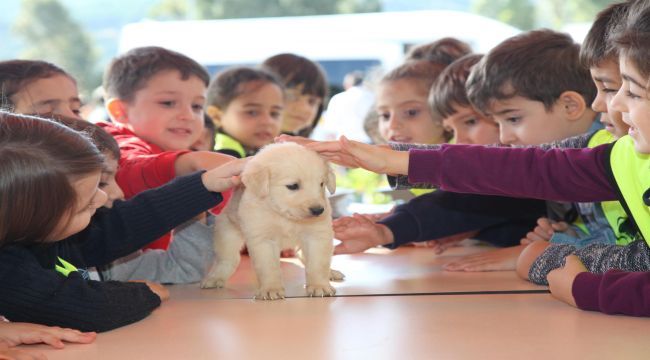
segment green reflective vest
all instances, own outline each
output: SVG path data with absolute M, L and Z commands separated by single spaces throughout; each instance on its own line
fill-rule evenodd
M 634 234 L 629 234 L 622 229 L 621 227 L 627 219 L 627 214 L 619 201 L 608 201 L 599 203 L 605 216 L 617 239 L 617 245 L 625 245 L 634 241 Z M 588 143 L 588 148 L 593 148 L 597 146 L 614 142 L 616 139 L 609 131 L 602 129 L 593 134 Z
M 619 192 L 623 199 L 623 207 L 629 209 L 628 214 L 631 215 L 646 243 L 650 244 L 650 209 L 644 200 L 650 193 L 650 154 L 640 154 L 634 148 L 634 143 L 631 137 L 626 135 L 618 140 L 611 149 L 609 162 L 611 173 L 615 182 Z
M 227 149 L 233 150 L 239 154 L 241 158 L 245 158 L 247 155 L 245 150 L 243 146 L 238 141 L 231 137 L 225 134 L 221 133 L 217 133 L 215 137 L 215 145 L 214 150 L 218 150 Z
M 75 272 L 79 270 L 75 267 L 75 266 L 59 257 L 57 257 L 57 264 L 55 264 L 55 270 L 63 275 L 67 277 L 71 272 Z

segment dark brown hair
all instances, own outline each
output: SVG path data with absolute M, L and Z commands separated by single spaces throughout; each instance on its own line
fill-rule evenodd
M 81 132 L 89 138 L 90 138 L 95 145 L 102 154 L 108 153 L 118 161 L 120 158 L 120 149 L 118 144 L 114 137 L 97 125 L 85 120 L 81 119 L 64 116 L 57 114 L 53 114 L 49 115 L 38 115 L 44 118 L 51 119 L 64 125 L 76 131 Z
M 621 30 L 616 34 L 612 40 L 621 55 L 625 56 L 627 60 L 633 63 L 639 73 L 647 79 L 645 85 L 647 93 L 650 93 L 650 5 L 645 1 L 636 1 L 630 7 L 627 20 Z
M 574 91 L 581 94 L 587 104 L 591 104 L 597 92 L 587 68 L 581 65 L 578 58 L 579 47 L 568 34 L 560 33 L 547 29 L 524 32 L 523 33 L 505 40 L 490 51 L 473 68 L 466 83 L 469 100 L 476 109 L 484 113 L 488 113 L 492 101 L 509 99 L 516 96 L 521 96 L 530 100 L 542 102 L 548 111 L 565 91 Z
M 207 87 L 209 83 L 209 75 L 204 67 L 192 59 L 180 53 L 159 47 L 141 47 L 133 49 L 122 55 L 112 60 L 104 75 L 103 86 L 106 93 L 106 98 L 117 98 L 127 102 L 133 101 L 136 92 L 146 86 L 147 82 L 161 71 L 174 70 L 180 72 L 182 81 L 194 76 L 198 77 Z
M 262 68 L 277 74 L 284 84 L 286 88 L 294 88 L 302 85 L 302 93 L 308 95 L 312 95 L 323 99 L 314 119 L 312 125 L 300 131 L 297 135 L 308 137 L 316 126 L 321 116 L 324 109 L 328 94 L 328 85 L 325 73 L 321 66 L 317 63 L 299 55 L 288 53 L 283 53 L 268 58 L 261 64 Z
M 219 72 L 211 82 L 208 89 L 207 95 L 206 106 L 218 106 L 223 112 L 227 108 L 231 101 L 248 91 L 254 90 L 244 85 L 255 82 L 261 84 L 270 83 L 276 85 L 282 90 L 284 90 L 284 85 L 275 74 L 263 69 L 257 69 L 246 67 L 233 67 Z
M 61 68 L 51 63 L 37 60 L 10 60 L 0 62 L 0 109 L 8 111 L 14 111 L 15 107 L 12 97 L 30 83 L 34 81 L 51 77 L 55 75 L 64 75 L 68 77 L 76 83 L 75 79 Z
M 410 49 L 406 55 L 405 60 L 428 60 L 449 65 L 457 59 L 473 52 L 471 48 L 467 43 L 452 37 L 446 37 L 432 42 L 416 46 Z
M 614 35 L 626 15 L 629 8 L 629 1 L 612 4 L 598 13 L 594 22 L 582 43 L 580 51 L 580 60 L 583 65 L 588 68 L 596 66 L 605 60 L 612 60 L 618 62 L 618 54 L 616 48 L 611 44 L 610 37 Z
M 102 170 L 104 157 L 90 140 L 82 134 L 56 122 L 36 117 L 0 112 L 0 185 L 0 247 L 13 243 L 32 244 L 47 240 L 62 219 L 76 209 L 77 197 L 76 192 L 72 185 L 74 181 Z
M 470 107 L 471 105 L 467 96 L 465 85 L 467 79 L 473 66 L 479 62 L 483 55 L 477 54 L 469 54 L 455 61 L 444 69 L 440 75 L 433 84 L 429 93 L 429 105 L 433 112 L 438 114 L 442 118 L 446 118 L 456 113 L 452 106 Z

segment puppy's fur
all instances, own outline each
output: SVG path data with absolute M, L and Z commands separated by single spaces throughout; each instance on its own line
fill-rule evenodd
M 241 245 L 245 242 L 257 275 L 258 283 L 256 299 L 284 299 L 284 288 L 282 283 L 280 265 L 280 249 L 301 247 L 306 274 L 306 289 L 309 296 L 332 296 L 336 292 L 330 283 L 330 266 L 333 249 L 333 236 L 330 205 L 325 193 L 325 187 L 332 194 L 335 190 L 335 177 L 328 164 L 314 152 L 294 143 L 269 144 L 247 163 L 241 177 L 244 188 L 238 188 L 224 211 L 216 220 L 214 238 L 215 261 L 210 271 L 201 284 L 202 288 L 222 287 L 239 265 Z M 338 281 L 343 275 L 333 270 L 331 275 Z

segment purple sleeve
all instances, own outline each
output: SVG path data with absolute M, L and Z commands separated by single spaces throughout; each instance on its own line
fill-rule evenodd
M 487 147 L 472 145 L 444 145 L 438 150 L 410 150 L 408 176 L 411 183 L 426 182 L 431 183 L 441 189 L 454 192 L 536 198 L 555 201 L 586 202 L 617 200 L 616 191 L 609 182 L 606 168 L 610 145 L 606 144 L 592 149 L 555 149 Z
M 595 274 L 587 272 L 581 273 L 575 278 L 572 288 L 572 293 L 578 307 L 583 310 L 598 311 L 609 314 L 622 314 L 636 316 L 650 316 L 650 272 L 624 272 L 616 270 L 611 270 L 603 274 Z

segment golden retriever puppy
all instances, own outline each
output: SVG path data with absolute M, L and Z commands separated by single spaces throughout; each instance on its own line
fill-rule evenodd
M 281 249 L 300 247 L 306 274 L 306 288 L 308 296 L 333 296 L 336 290 L 330 284 L 330 267 L 333 250 L 333 233 L 331 221 L 331 208 L 325 192 L 325 187 L 332 194 L 335 190 L 335 175 L 326 162 L 314 152 L 294 143 L 281 143 L 266 146 L 246 164 L 241 179 L 244 186 L 237 189 L 223 213 L 216 220 L 214 238 L 215 262 L 201 284 L 201 288 L 223 287 L 229 277 L 233 274 L 240 262 L 240 249 L 245 242 L 257 276 L 258 286 L 255 297 L 259 299 L 282 299 L 285 295 L 281 277 L 280 258 Z M 340 280 L 343 275 L 332 269 L 333 280 Z

